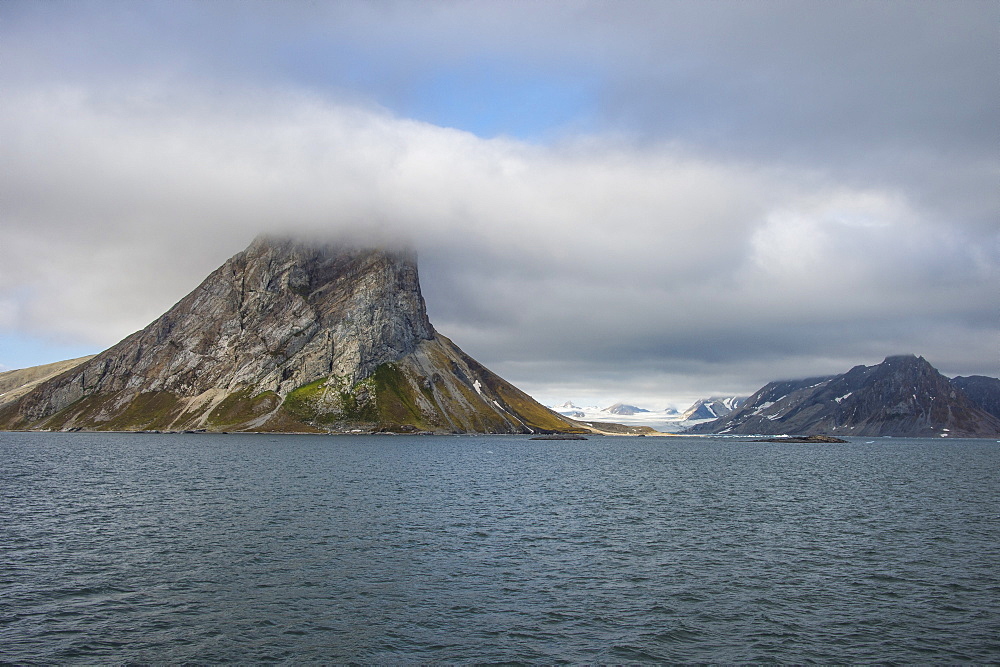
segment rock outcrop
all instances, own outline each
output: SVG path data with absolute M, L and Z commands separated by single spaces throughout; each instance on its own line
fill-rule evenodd
M 40 384 L 90 360 L 93 356 L 87 356 L 79 358 L 27 368 L 8 371 L 0 373 L 0 405 L 12 402 L 29 392 Z
M 305 243 L 284 238 L 260 237 L 244 251 L 234 256 L 160 318 L 106 351 L 33 388 L 17 400 L 0 403 L 0 428 L 154 430 L 373 431 L 519 432 L 578 431 L 580 426 L 545 408 L 473 360 L 430 325 L 420 291 L 415 255 L 410 251 Z
M 994 437 L 1000 434 L 1000 420 L 978 407 L 968 396 L 921 357 L 905 355 L 887 357 L 883 363 L 873 366 L 858 366 L 841 375 L 770 383 L 751 396 L 740 408 L 716 420 L 695 427 L 691 432 L 757 435 L 807 435 L 826 434 L 863 436 L 958 437 Z

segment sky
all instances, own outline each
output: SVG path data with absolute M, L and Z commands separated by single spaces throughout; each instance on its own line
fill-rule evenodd
M 152 321 L 260 233 L 342 233 L 407 240 L 419 252 L 421 283 L 432 323 L 468 353 L 544 403 L 684 408 L 699 397 L 750 394 L 768 381 L 837 373 L 896 354 L 918 353 L 947 375 L 1000 375 L 1000 2 L 632 1 L 210 2 L 4 1 L 0 12 L 0 371 L 97 353 Z

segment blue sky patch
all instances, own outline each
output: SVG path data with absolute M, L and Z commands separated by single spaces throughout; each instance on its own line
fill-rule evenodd
M 30 336 L 8 331 L 0 333 L 0 371 L 24 368 L 77 358 L 83 356 L 95 354 L 101 350 L 93 346 L 54 343 L 37 336 Z
M 593 84 L 580 77 L 551 75 L 522 68 L 493 65 L 471 65 L 435 70 L 415 82 L 410 95 L 402 103 L 404 108 L 395 110 L 403 115 L 446 127 L 464 130 L 485 138 L 505 135 L 529 141 L 541 140 L 571 128 L 576 132 L 587 127 L 593 115 Z

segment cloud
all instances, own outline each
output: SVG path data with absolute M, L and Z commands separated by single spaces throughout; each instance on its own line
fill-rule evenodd
M 0 329 L 22 335 L 103 348 L 154 319 L 260 231 L 345 232 L 411 240 L 419 248 L 425 296 L 434 325 L 485 364 L 544 400 L 677 402 L 710 394 L 750 392 L 770 379 L 836 372 L 901 351 L 920 353 L 947 372 L 997 374 L 996 295 L 1000 286 L 1000 233 L 995 226 L 997 161 L 984 139 L 995 87 L 982 85 L 983 19 L 991 4 L 948 13 L 945 31 L 939 4 L 924 18 L 901 17 L 895 6 L 846 3 L 805 12 L 793 4 L 724 5 L 706 13 L 698 3 L 623 3 L 529 5 L 516 3 L 279 5 L 262 3 L 236 15 L 226 3 L 131 6 L 80 3 L 55 20 L 31 4 L 4 5 L 0 178 Z M 556 83 L 543 105 L 555 111 L 537 123 L 517 121 L 517 109 L 550 80 Z M 510 105 L 484 117 L 475 109 L 503 103 L 507 92 Z M 941 83 L 941 69 L 960 62 L 968 65 Z M 497 73 L 497 87 L 480 82 L 480 72 Z
M 437 326 L 489 359 L 527 363 L 540 357 L 563 361 L 563 375 L 583 357 L 619 367 L 632 361 L 668 372 L 677 364 L 780 352 L 792 342 L 770 330 L 807 323 L 818 330 L 847 318 L 918 315 L 932 293 L 951 318 L 971 315 L 995 278 L 996 254 L 960 238 L 941 243 L 945 231 L 921 222 L 900 194 L 791 180 L 779 170 L 698 160 L 664 147 L 636 151 L 599 141 L 540 148 L 510 140 L 491 140 L 288 91 L 234 90 L 222 96 L 164 89 L 119 91 L 109 98 L 80 89 L 24 90 L 2 117 L 14 140 L 2 148 L 4 163 L 20 165 L 3 186 L 14 217 L 5 232 L 5 312 L 19 312 L 14 327 L 107 345 L 151 320 L 260 230 L 354 231 L 412 238 L 423 252 L 426 295 Z

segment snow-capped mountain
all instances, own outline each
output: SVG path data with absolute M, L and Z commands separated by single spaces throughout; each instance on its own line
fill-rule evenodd
M 682 419 L 689 421 L 695 421 L 709 419 L 715 419 L 726 415 L 741 406 L 745 402 L 746 397 L 712 397 L 698 400 L 682 414 Z
M 611 414 L 622 416 L 629 415 L 627 416 L 635 415 L 639 413 L 647 413 L 651 411 L 649 410 L 618 402 L 613 405 L 603 409 L 602 411 Z
M 702 433 L 756 434 L 833 435 L 925 437 L 995 437 L 1000 434 L 1000 420 L 986 410 L 985 396 L 974 390 L 977 399 L 968 396 L 962 388 L 965 379 L 955 382 L 942 375 L 925 358 L 912 355 L 895 355 L 874 366 L 859 365 L 840 375 L 769 383 L 756 392 L 738 409 L 725 416 L 697 428 Z

